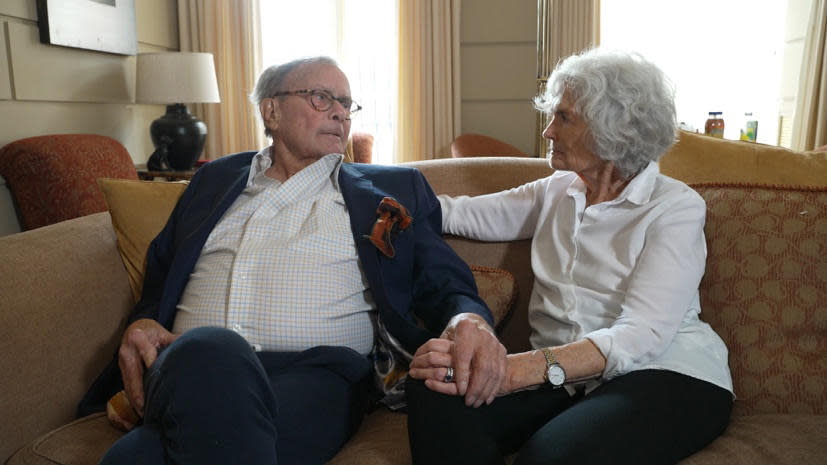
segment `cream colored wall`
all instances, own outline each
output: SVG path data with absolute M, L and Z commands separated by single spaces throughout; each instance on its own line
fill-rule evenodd
M 790 147 L 789 138 L 794 114 L 799 82 L 799 78 L 803 52 L 804 40 L 810 16 L 813 0 L 788 0 L 788 8 L 786 20 L 786 31 L 782 70 L 780 95 L 781 99 L 779 111 L 785 122 L 781 129 L 782 134 L 781 141 L 783 146 Z
M 34 0 L 1 0 L 0 5 L 0 147 L 15 140 L 27 137 L 61 133 L 90 133 L 106 135 L 118 140 L 125 146 L 136 163 L 144 163 L 153 149 L 148 127 L 152 121 L 165 112 L 162 105 L 134 105 L 135 57 L 40 44 L 37 23 L 37 12 Z M 168 0 L 135 0 L 138 52 L 178 50 L 177 2 Z M 5 182 L 0 177 L 0 235 L 18 232 L 19 228 Z
M 530 154 L 534 152 L 536 117 L 531 101 L 535 93 L 537 5 L 537 0 L 462 0 L 460 33 L 461 47 L 461 132 L 484 134 L 504 141 Z

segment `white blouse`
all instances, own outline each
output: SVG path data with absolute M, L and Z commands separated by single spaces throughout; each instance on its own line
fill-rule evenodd
M 606 380 L 635 370 L 648 369 L 670 370 L 710 382 L 732 392 L 726 346 L 709 325 L 699 320 L 700 307 L 698 286 L 705 270 L 706 246 L 703 230 L 706 208 L 704 200 L 687 185 L 659 173 L 657 164 L 652 163 L 633 179 L 616 199 L 586 207 L 586 186 L 574 172 L 558 171 L 548 177 L 502 192 L 474 197 L 439 197 L 443 213 L 443 232 L 485 241 L 505 241 L 532 238 L 531 263 L 535 278 L 529 305 L 530 341 L 534 348 L 561 345 L 588 337 L 608 360 L 602 378 Z

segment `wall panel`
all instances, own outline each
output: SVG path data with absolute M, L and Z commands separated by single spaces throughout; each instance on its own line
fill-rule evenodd
M 7 100 L 12 98 L 10 76 L 6 36 L 7 38 L 7 23 L 5 22 L 0 23 L 0 100 Z
M 483 42 L 481 43 L 527 41 L 533 42 L 536 40 L 537 0 L 466 0 L 462 2 L 461 21 L 461 41 L 465 43 Z
M 498 45 L 477 45 L 461 47 L 461 87 L 463 100 L 520 99 L 533 97 L 535 90 L 535 76 L 529 71 L 534 69 L 536 61 L 536 44 L 532 42 L 527 44 L 521 43 Z
M 474 133 L 487 135 L 504 141 L 518 148 L 526 154 L 533 156 L 534 146 L 534 138 L 536 122 L 536 114 L 530 102 L 512 101 L 490 101 L 486 102 L 463 102 L 462 127 L 463 133 Z
M 0 15 L 8 16 L 16 18 L 34 21 L 37 22 L 37 17 L 36 0 L 2 0 L 0 3 Z
M 135 0 L 137 36 L 140 48 L 140 43 L 150 44 L 170 50 L 179 50 L 177 2 L 168 0 Z
M 15 94 L 18 100 L 32 100 L 72 102 L 129 103 L 134 97 L 134 74 L 135 58 L 65 47 L 45 45 L 39 42 L 38 27 L 21 24 L 8 23 Z
M 15 140 L 23 138 L 44 135 L 66 133 L 91 133 L 105 135 L 118 140 L 125 146 L 136 163 L 143 163 L 153 150 L 149 132 L 149 126 L 153 120 L 163 114 L 163 106 L 79 103 L 69 105 L 59 102 L 0 101 L 0 115 L 14 115 L 14 117 L 4 117 L 3 126 L 0 132 L 0 147 Z
M 535 92 L 536 66 L 537 0 L 467 0 L 462 2 L 461 23 L 461 133 L 481 133 L 496 138 L 515 146 L 530 155 L 534 149 L 536 118 L 530 101 Z

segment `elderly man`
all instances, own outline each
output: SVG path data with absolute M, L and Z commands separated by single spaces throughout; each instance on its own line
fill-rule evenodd
M 492 332 L 490 312 L 478 296 L 470 270 L 441 239 L 441 206 L 421 174 L 414 169 L 342 163 L 352 115 L 360 107 L 351 99 L 348 79 L 331 59 L 321 57 L 295 61 L 264 71 L 253 93 L 272 145 L 258 152 L 239 153 L 211 162 L 198 170 L 162 231 L 149 248 L 143 293 L 123 336 L 117 360 L 98 379 L 80 405 L 81 414 L 100 407 L 122 385 L 144 423 L 137 427 L 113 413 L 109 418 L 131 431 L 111 448 L 101 463 L 318 464 L 331 459 L 360 423 L 370 388 L 371 361 L 375 352 L 409 355 L 436 333 L 454 341 L 456 366 L 453 378 L 469 406 L 493 401 L 505 372 L 505 351 Z

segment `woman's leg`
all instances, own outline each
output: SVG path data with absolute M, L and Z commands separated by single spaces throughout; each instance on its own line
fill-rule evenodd
M 515 465 L 582 464 L 673 464 L 706 446 L 724 431 L 728 423 L 732 405 L 732 393 L 710 383 L 670 371 L 658 370 L 642 370 L 623 375 L 600 386 L 583 399 L 541 427 L 523 446 Z
M 519 392 L 497 398 L 492 404 L 474 408 L 465 406 L 463 397 L 439 394 L 427 388 L 422 381 L 409 379 L 406 386 L 406 395 L 408 406 L 408 428 L 414 465 L 466 464 L 482 465 L 503 463 L 503 456 L 511 453 L 548 420 L 571 405 L 574 401 L 565 390 L 555 390 L 545 386 L 535 390 Z

